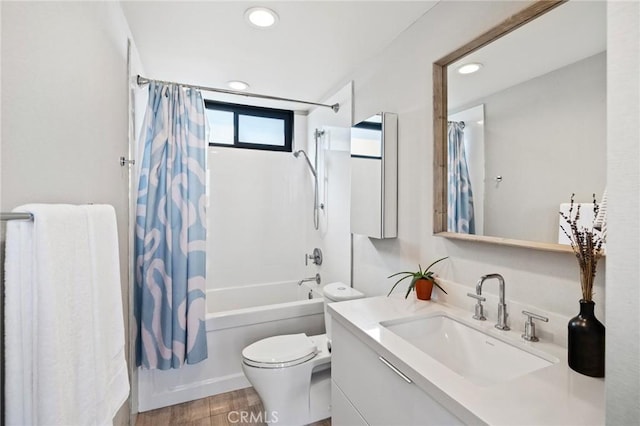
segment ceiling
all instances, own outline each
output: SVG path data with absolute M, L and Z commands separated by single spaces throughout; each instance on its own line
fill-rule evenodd
M 202 1 L 198 2 L 136 1 L 122 1 L 121 5 L 127 19 L 147 77 L 227 89 L 226 83 L 230 80 L 241 80 L 250 84 L 249 92 L 320 102 L 341 84 L 353 71 L 386 47 L 401 33 L 437 3 L 437 1 L 290 1 L 286 2 Z M 245 22 L 244 11 L 253 6 L 269 7 L 279 14 L 279 21 L 275 27 L 268 29 L 255 28 Z
M 455 110 L 476 100 L 526 81 L 569 65 L 606 50 L 606 1 L 569 1 L 501 38 L 466 56 L 448 67 L 448 101 L 450 110 Z M 482 68 L 474 74 L 462 75 L 456 72 L 460 65 L 471 62 L 478 62 L 483 64 Z

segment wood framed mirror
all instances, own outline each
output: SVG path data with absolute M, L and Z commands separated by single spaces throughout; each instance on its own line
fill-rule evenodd
M 593 192 L 600 200 L 606 184 L 606 3 L 598 2 L 541 0 L 534 3 L 433 64 L 434 184 L 434 236 L 559 252 L 572 252 L 570 245 L 560 244 L 558 211 L 575 191 L 579 203 L 591 202 Z M 478 196 L 478 226 L 457 228 L 449 223 L 449 190 L 450 184 L 448 127 L 457 123 L 466 126 L 465 134 L 474 132 L 473 125 L 480 124 L 482 128 L 481 149 L 471 157 L 480 155 L 477 177 L 470 172 L 463 182 L 471 185 L 474 178 L 479 184 L 474 199 Z M 482 62 L 486 59 L 488 64 L 474 77 L 459 76 L 457 70 L 468 62 Z M 512 119 L 519 113 L 538 120 L 533 122 Z M 515 130 L 523 135 L 516 138 L 499 134 Z M 515 139 L 532 150 L 531 154 L 515 143 Z M 525 62 L 538 70 L 522 71 Z M 574 169 L 567 165 L 575 160 L 581 163 Z M 509 111 L 510 121 L 498 121 L 506 115 Z M 499 49 L 504 49 L 502 58 L 495 56 Z M 508 95 L 511 100 L 507 108 L 504 100 Z M 475 78 L 477 87 L 467 84 Z M 487 81 L 487 72 L 496 73 Z M 568 128 L 559 130 L 566 121 Z M 469 117 L 463 123 L 458 117 Z

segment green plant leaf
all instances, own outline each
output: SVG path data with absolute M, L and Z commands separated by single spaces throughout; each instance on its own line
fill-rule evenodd
M 407 292 L 405 295 L 405 299 L 408 298 L 409 295 L 412 290 L 415 290 L 415 285 L 418 280 L 422 278 L 423 277 L 418 276 L 414 276 L 409 286 L 408 287 Z
M 414 272 L 410 272 L 406 271 L 407 272 L 401 272 L 395 273 L 387 277 L 387 278 L 391 278 L 398 275 L 405 274 L 412 275 L 416 274 Z
M 413 273 L 409 273 L 409 275 L 405 275 L 407 276 L 401 278 L 397 281 L 396 282 L 392 287 L 387 296 L 388 298 L 392 292 L 400 282 L 407 278 L 408 278 L 413 275 Z M 397 275 L 396 273 L 395 275 Z
M 435 286 L 437 286 L 440 290 L 446 294 L 449 294 L 434 280 L 432 280 Z
M 405 295 L 405 299 L 407 299 L 411 291 L 411 288 L 408 288 L 406 293 Z
M 430 270 L 430 268 L 439 262 L 444 260 L 448 258 L 448 256 L 446 257 L 444 257 L 435 261 L 426 268 L 425 271 L 426 272 Z

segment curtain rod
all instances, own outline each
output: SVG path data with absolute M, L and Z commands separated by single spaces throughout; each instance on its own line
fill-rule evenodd
M 271 100 L 286 101 L 310 105 L 319 106 L 330 108 L 336 113 L 338 112 L 340 107 L 339 102 L 332 105 L 312 102 L 293 99 L 273 96 L 250 93 L 202 86 L 190 84 L 186 84 L 175 82 L 151 79 L 137 75 L 137 85 L 144 85 L 153 82 L 165 84 L 175 84 L 195 89 L 207 91 L 241 96 L 258 98 Z

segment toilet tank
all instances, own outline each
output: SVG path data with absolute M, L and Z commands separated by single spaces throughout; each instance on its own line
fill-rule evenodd
M 341 282 L 329 283 L 323 288 L 324 306 L 324 316 L 327 338 L 330 345 L 331 339 L 331 319 L 326 306 L 330 303 L 357 299 L 365 297 L 365 295 L 357 290 Z

